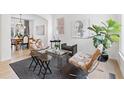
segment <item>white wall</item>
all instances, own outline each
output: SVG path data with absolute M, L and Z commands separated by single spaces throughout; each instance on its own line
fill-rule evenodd
M 93 52 L 95 48 L 94 47 L 92 41 L 92 39 L 86 39 L 72 38 L 71 34 L 72 28 L 72 24 L 73 20 L 78 20 L 76 19 L 80 20 L 82 19 L 89 20 L 90 18 L 90 25 L 94 24 L 101 25 L 101 21 L 105 22 L 107 20 L 110 18 L 112 18 L 116 20 L 119 20 L 120 22 L 121 16 L 119 15 L 113 15 L 101 14 L 103 15 L 99 14 L 82 14 L 76 15 L 72 14 L 68 15 L 64 14 L 66 15 L 53 15 L 53 32 L 54 30 L 53 34 L 55 34 L 57 30 L 56 27 L 57 27 L 56 20 L 57 18 L 64 17 L 64 23 L 65 21 L 64 25 L 65 29 L 64 27 L 64 35 L 59 35 L 59 38 L 63 41 L 61 42 L 65 42 L 71 45 L 76 44 L 78 44 L 78 51 L 83 51 L 81 52 L 88 53 L 86 52 L 90 53 Z M 119 57 L 118 56 L 118 46 L 119 48 L 118 44 L 119 45 L 117 42 L 115 45 L 114 43 L 111 49 L 109 49 L 110 53 L 110 57 L 115 58 Z
M 0 59 L 1 61 L 10 59 L 11 57 L 11 38 L 10 40 L 11 37 L 10 26 L 11 28 L 10 24 L 11 18 L 10 20 L 10 15 L 0 15 Z
M 48 21 L 48 34 L 47 32 L 48 36 L 48 44 L 50 47 L 50 41 L 52 38 L 53 28 L 52 19 L 52 15 L 48 14 L 40 14 L 38 15 L 44 18 Z

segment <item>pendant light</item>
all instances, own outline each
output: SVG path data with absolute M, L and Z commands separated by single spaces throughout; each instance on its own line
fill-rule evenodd
M 22 14 L 20 14 L 19 22 L 16 24 L 16 27 L 18 31 L 24 31 L 25 27 L 23 23 L 22 24 L 22 19 L 21 18 Z

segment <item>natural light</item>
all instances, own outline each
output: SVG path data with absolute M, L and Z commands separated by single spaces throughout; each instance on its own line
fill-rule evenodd
M 120 53 L 123 58 L 124 58 L 124 15 L 122 15 L 122 29 L 121 34 L 120 47 Z

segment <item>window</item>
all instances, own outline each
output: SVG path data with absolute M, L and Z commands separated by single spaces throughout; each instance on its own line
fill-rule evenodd
M 122 30 L 120 36 L 120 51 L 123 56 L 124 56 L 124 14 L 122 17 Z

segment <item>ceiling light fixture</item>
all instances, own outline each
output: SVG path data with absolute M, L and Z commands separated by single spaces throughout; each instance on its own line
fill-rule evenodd
M 20 14 L 19 22 L 16 24 L 16 27 L 18 31 L 24 31 L 25 27 L 23 23 L 22 24 L 22 19 L 21 18 L 22 14 Z

